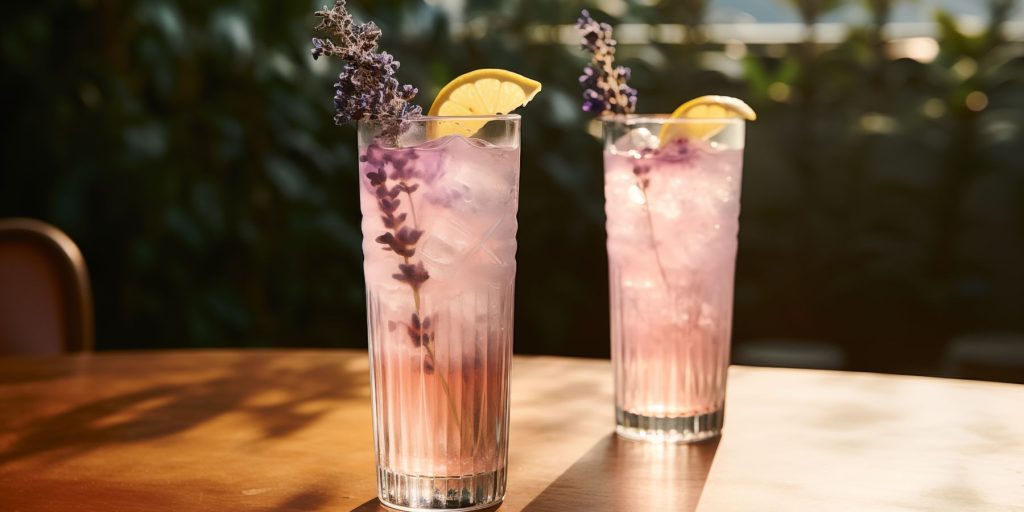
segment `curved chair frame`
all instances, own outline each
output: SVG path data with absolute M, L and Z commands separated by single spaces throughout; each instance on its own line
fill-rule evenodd
M 44 249 L 60 266 L 58 274 L 64 291 L 65 310 L 68 314 L 66 335 L 62 342 L 64 352 L 91 351 L 94 347 L 94 314 L 90 282 L 84 258 L 78 247 L 63 231 L 45 222 L 26 218 L 0 219 L 0 243 L 6 240 L 26 241 Z

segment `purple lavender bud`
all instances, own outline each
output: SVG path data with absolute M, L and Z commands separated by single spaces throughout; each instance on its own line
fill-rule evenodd
M 387 178 L 386 174 L 383 169 L 379 169 L 375 172 L 367 172 L 366 175 L 370 182 L 371 186 L 377 187 L 381 185 L 385 182 Z
M 590 113 L 599 114 L 609 109 L 606 95 L 592 89 L 586 89 L 583 95 L 584 101 L 582 106 L 582 110 Z
M 579 81 L 581 85 L 584 89 L 593 88 L 597 87 L 598 77 L 598 73 L 589 65 L 584 67 L 583 74 L 579 76 Z
M 579 29 L 582 29 L 594 21 L 586 8 L 581 11 L 580 17 L 578 18 L 576 27 Z
M 593 19 L 587 10 L 583 10 L 577 22 L 577 27 L 581 37 L 581 47 L 591 53 L 591 62 L 584 68 L 583 73 L 579 78 L 580 85 L 584 89 L 582 110 L 599 116 L 606 113 L 625 114 L 635 112 L 637 99 L 635 90 L 626 84 L 631 77 L 631 70 L 623 66 L 614 66 L 614 58 L 616 42 L 612 36 L 612 27 L 606 23 L 600 23 Z
M 429 278 L 429 274 L 421 262 L 416 264 L 400 264 L 399 269 L 401 273 L 391 275 L 394 279 L 408 284 L 416 290 L 418 290 L 419 286 Z
M 418 242 L 418 241 L 423 234 L 423 231 L 406 227 L 402 227 L 396 235 L 396 239 L 402 243 L 408 245 L 412 245 Z
M 407 84 L 401 87 L 400 92 L 400 96 L 404 99 L 411 99 L 418 94 L 418 89 L 411 85 Z
M 383 250 L 392 250 L 392 246 L 394 245 L 395 241 L 394 235 L 389 232 L 375 238 L 375 242 L 384 245 Z

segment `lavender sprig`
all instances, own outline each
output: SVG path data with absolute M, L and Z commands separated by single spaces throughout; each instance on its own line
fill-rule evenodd
M 401 85 L 394 77 L 399 67 L 399 62 L 386 52 L 377 52 L 377 45 L 382 32 L 374 23 L 356 24 L 347 10 L 345 0 L 337 0 L 332 8 L 325 7 L 314 14 L 322 19 L 314 29 L 329 36 L 325 38 L 312 38 L 311 56 L 315 59 L 324 56 L 336 56 L 347 62 L 334 85 L 335 93 L 333 100 L 335 112 L 334 120 L 337 125 L 364 119 L 392 121 L 421 115 L 421 108 L 410 102 L 419 91 L 411 85 Z M 394 134 L 397 122 L 387 122 L 384 132 Z
M 408 184 L 405 180 L 413 178 L 415 171 L 411 169 L 405 169 L 408 159 L 396 164 L 397 160 L 374 145 L 369 147 L 361 159 L 371 167 L 365 174 L 374 192 L 386 231 L 375 239 L 384 251 L 393 252 L 402 258 L 402 262 L 398 264 L 398 272 L 392 275 L 393 279 L 406 284 L 411 288 L 415 301 L 414 324 L 419 324 L 421 302 L 419 289 L 431 277 L 422 262 L 414 262 L 410 259 L 416 255 L 416 245 L 420 240 L 424 232 L 415 226 L 411 227 L 404 225 L 408 217 L 407 213 L 397 211 L 403 202 L 397 197 L 404 192 L 408 195 L 408 209 L 414 214 L 412 195 L 418 188 L 417 184 Z M 413 344 L 418 347 L 425 344 L 419 335 L 412 339 Z M 387 185 L 398 175 L 402 176 L 402 181 L 391 186 Z M 389 165 L 394 169 L 390 177 L 384 168 Z M 429 367 L 433 368 L 432 360 Z
M 423 372 L 435 375 L 436 359 L 434 348 L 435 342 L 434 326 L 436 322 L 431 315 L 422 314 L 421 287 L 431 277 L 422 261 L 412 261 L 416 254 L 416 246 L 424 234 L 418 227 L 412 194 L 420 188 L 420 183 L 409 183 L 414 179 L 422 179 L 420 168 L 416 164 L 418 156 L 414 150 L 398 151 L 386 151 L 376 144 L 371 144 L 360 160 L 370 168 L 365 174 L 376 199 L 386 231 L 375 239 L 382 249 L 399 255 L 402 260 L 392 278 L 410 287 L 414 301 L 414 310 L 408 324 L 403 324 L 413 346 L 424 350 Z M 458 410 L 453 399 L 447 379 L 441 372 L 436 374 L 447 399 L 449 408 L 457 427 L 461 430 Z M 406 196 L 408 213 L 398 211 L 404 202 L 399 197 L 403 192 Z M 413 222 L 412 228 L 404 224 L 410 216 Z M 394 322 L 389 322 L 389 329 L 394 330 L 398 325 Z
M 600 23 L 593 19 L 587 10 L 582 10 L 576 26 L 581 36 L 581 47 L 592 54 L 590 63 L 588 63 L 578 81 L 584 89 L 582 110 L 598 116 L 608 113 L 615 114 L 627 114 L 635 112 L 638 92 L 627 84 L 631 76 L 630 68 L 622 66 L 615 66 L 614 62 L 616 43 L 612 36 L 612 27 L 606 23 Z
M 418 174 L 408 153 L 401 153 L 397 156 L 392 155 L 375 145 L 371 145 L 360 159 L 371 168 L 365 174 L 376 198 L 382 222 L 388 230 L 374 239 L 383 250 L 393 252 L 402 257 L 402 262 L 398 266 L 398 273 L 391 275 L 396 280 L 409 285 L 414 294 L 417 316 L 419 313 L 420 305 L 419 288 L 431 277 L 422 262 L 414 262 L 410 259 L 416 255 L 416 245 L 425 233 L 416 226 L 414 205 L 412 194 L 419 189 L 419 184 L 408 182 Z M 402 192 L 407 195 L 409 212 L 399 212 L 399 208 L 403 203 L 399 196 Z M 405 226 L 410 213 L 413 219 L 413 227 Z M 392 170 L 390 174 L 385 169 L 390 166 Z
M 593 19 L 587 10 L 583 10 L 576 24 L 581 36 L 581 48 L 591 53 L 591 62 L 586 65 L 579 80 L 584 89 L 582 110 L 598 116 L 631 114 L 635 112 L 638 92 L 627 83 L 631 76 L 631 69 L 615 65 L 614 60 L 616 48 L 616 42 L 612 35 L 612 27 L 605 23 L 600 23 Z M 651 239 L 651 249 L 665 287 L 669 290 L 669 281 L 659 253 L 648 192 L 651 182 L 651 166 L 637 161 L 633 168 L 636 186 L 643 198 L 643 207 Z M 653 150 L 646 148 L 641 151 L 640 159 L 650 157 Z
M 322 19 L 315 29 L 329 35 L 325 38 L 313 38 L 311 52 L 314 61 L 322 56 L 336 56 L 346 62 L 334 86 L 334 122 L 339 125 L 352 121 L 367 120 L 381 121 L 380 137 L 395 140 L 402 130 L 402 119 L 419 116 L 422 110 L 411 102 L 418 92 L 412 85 L 401 85 L 394 76 L 399 68 L 399 62 L 386 52 L 376 50 L 382 32 L 374 23 L 356 24 L 347 10 L 345 0 L 336 0 L 332 8 L 325 7 L 314 14 Z M 368 167 L 365 175 L 375 197 L 386 232 L 375 238 L 383 250 L 393 252 L 402 258 L 393 279 L 410 286 L 416 308 L 406 329 L 414 347 L 425 349 L 423 372 L 434 375 L 435 365 L 433 318 L 422 315 L 420 289 L 430 276 L 422 262 L 413 262 L 417 245 L 424 232 L 418 228 L 412 194 L 418 190 L 419 184 L 408 183 L 419 174 L 414 163 L 418 156 L 413 150 L 391 153 L 373 143 L 359 159 Z M 444 375 L 438 372 L 437 376 L 446 395 L 456 426 L 460 428 L 459 415 Z M 408 213 L 399 211 L 403 193 L 408 197 Z M 413 227 L 404 225 L 410 215 L 413 221 Z M 394 330 L 398 325 L 389 321 L 389 329 Z M 389 164 L 392 170 L 389 174 L 385 169 Z

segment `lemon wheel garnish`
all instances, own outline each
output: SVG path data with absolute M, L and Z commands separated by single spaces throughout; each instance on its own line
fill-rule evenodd
M 528 103 L 541 89 L 541 83 L 516 73 L 500 69 L 479 69 L 464 74 L 456 78 L 443 87 L 430 108 L 428 116 L 460 116 L 499 115 L 506 114 Z M 428 124 L 429 137 L 434 138 L 450 135 L 472 136 L 487 122 L 483 120 L 460 120 L 458 121 L 436 121 Z
M 709 95 L 696 98 L 683 104 L 672 113 L 671 118 L 698 119 L 744 119 L 748 121 L 755 121 L 757 116 L 754 110 L 740 99 L 726 96 Z M 660 131 L 659 138 L 662 145 L 679 138 L 709 139 L 725 128 L 728 123 L 717 123 L 712 121 L 701 123 L 665 123 Z

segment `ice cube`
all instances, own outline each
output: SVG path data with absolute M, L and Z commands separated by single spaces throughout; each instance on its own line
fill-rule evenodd
M 513 264 L 517 247 L 515 239 L 498 240 L 488 241 L 484 248 L 486 253 L 490 259 L 491 263 L 502 266 Z
M 482 251 L 488 258 L 488 263 L 502 266 L 506 266 L 514 263 L 515 254 L 517 246 L 515 237 L 518 225 L 514 215 L 510 215 L 506 217 L 496 226 L 492 230 L 491 236 L 487 239 L 483 245 Z
M 631 149 L 650 149 L 657 148 L 659 144 L 659 138 L 646 128 L 640 127 L 630 131 L 628 135 L 630 139 Z
M 430 203 L 434 214 L 425 229 L 424 239 L 418 252 L 431 275 L 441 278 L 452 276 L 463 263 L 477 264 L 486 261 L 504 262 L 509 259 L 507 244 L 495 243 L 494 250 L 489 247 L 477 257 L 473 257 L 492 236 L 514 239 L 515 231 L 516 190 L 518 179 L 517 153 L 476 141 L 459 138 L 446 147 L 442 172 L 425 197 Z M 504 221 L 511 215 L 512 223 Z
M 658 148 L 660 141 L 658 137 L 645 127 L 638 127 L 630 130 L 616 141 L 614 145 L 615 152 L 626 154 L 633 154 L 638 157 L 641 151 Z
M 454 275 L 461 265 L 478 253 L 479 257 L 473 258 L 474 262 L 490 266 L 504 267 L 513 264 L 516 250 L 515 234 L 517 225 L 514 214 L 492 223 L 484 217 L 469 217 L 454 214 L 438 219 L 427 232 L 422 247 L 418 252 L 432 277 L 445 278 Z
M 454 159 L 439 181 L 440 188 L 448 191 L 451 198 L 450 208 L 465 213 L 491 213 L 503 209 L 514 198 L 516 183 L 515 167 L 507 164 L 502 165 L 495 162 L 468 162 L 458 159 Z
M 482 239 L 480 235 L 474 233 L 472 227 L 460 222 L 453 215 L 438 220 L 427 233 L 421 247 L 418 252 L 431 276 L 442 278 L 451 275 L 457 265 L 477 247 Z
M 440 150 L 448 147 L 457 141 L 459 137 L 454 135 L 450 135 L 434 139 L 428 140 L 415 146 L 416 150 Z

